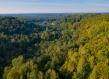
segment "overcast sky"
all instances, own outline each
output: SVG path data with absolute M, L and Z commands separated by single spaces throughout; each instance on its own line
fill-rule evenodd
M 5 13 L 79 13 L 81 12 L 86 13 L 86 12 L 90 13 L 94 12 L 92 13 L 97 12 L 109 12 L 109 0 L 0 0 L 0 14 Z

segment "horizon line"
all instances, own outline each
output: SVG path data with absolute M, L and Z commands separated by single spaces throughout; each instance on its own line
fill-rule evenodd
M 22 12 L 20 13 L 0 13 L 0 15 L 3 14 L 85 14 L 90 13 L 88 14 L 93 13 L 109 13 L 109 12 L 39 12 L 41 13 L 33 12 L 28 13 L 30 12 L 23 12 L 25 13 Z

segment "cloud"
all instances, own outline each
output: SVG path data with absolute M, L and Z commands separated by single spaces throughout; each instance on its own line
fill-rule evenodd
M 109 3 L 89 3 L 92 5 L 105 7 L 109 7 Z

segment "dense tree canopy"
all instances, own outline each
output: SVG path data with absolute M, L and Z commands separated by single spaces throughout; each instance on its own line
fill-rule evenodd
M 1 79 L 53 79 L 109 79 L 109 14 L 78 14 L 74 15 L 69 15 L 52 22 L 49 26 L 48 23 L 46 27 L 45 27 L 37 25 L 34 24 L 26 21 L 19 18 L 11 17 L 0 17 L 0 61 Z

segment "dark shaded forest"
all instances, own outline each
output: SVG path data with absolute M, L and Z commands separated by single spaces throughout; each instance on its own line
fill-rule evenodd
M 109 14 L 74 14 L 61 17 L 63 16 L 54 19 L 53 17 L 48 18 L 44 17 L 45 18 L 29 17 L 21 17 L 23 18 L 8 16 L 0 16 L 0 72 L 1 70 L 0 75 L 1 79 L 109 79 Z

